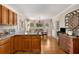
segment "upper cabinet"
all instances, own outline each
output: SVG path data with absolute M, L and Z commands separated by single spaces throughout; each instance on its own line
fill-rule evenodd
M 13 25 L 16 25 L 17 23 L 17 14 L 15 13 L 13 13 Z
M 2 6 L 2 24 L 8 25 L 8 17 L 9 13 L 8 15 L 8 9 L 6 7 Z
M 9 25 L 13 25 L 13 13 L 10 9 L 9 12 Z
M 1 5 L 0 6 L 0 24 L 3 25 L 16 25 L 17 20 L 17 16 L 16 13 L 15 13 L 9 9 Z

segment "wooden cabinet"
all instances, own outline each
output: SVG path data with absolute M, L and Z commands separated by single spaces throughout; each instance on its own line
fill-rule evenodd
M 62 49 L 66 52 L 68 53 L 75 54 L 79 53 L 79 46 L 78 48 L 79 44 L 79 37 L 71 36 L 69 36 L 65 34 L 60 33 L 59 36 L 59 44 Z
M 10 44 L 8 43 L 6 43 L 0 46 L 0 54 L 10 54 Z
M 8 25 L 8 19 L 9 15 L 8 12 L 8 8 L 7 8 L 3 6 L 2 7 L 2 24 L 4 24 Z
M 10 9 L 9 12 L 9 25 L 13 25 L 13 13 Z
M 23 42 L 23 50 L 26 51 L 31 52 L 31 37 L 27 35 L 28 36 L 22 36 Z
M 9 11 L 9 25 L 16 25 L 17 23 L 17 17 L 16 13 L 15 13 L 10 10 Z
M 0 4 L 0 24 L 2 24 L 2 6 Z
M 14 41 L 14 50 L 17 51 L 22 51 L 31 52 L 31 38 L 28 37 L 28 38 L 24 35 L 16 35 Z
M 26 52 L 29 51 L 33 53 L 40 53 L 41 51 L 41 36 L 37 35 L 27 35 L 23 37 L 25 39 L 23 40 L 24 42 L 23 48 Z
M 24 42 L 23 49 L 24 51 L 31 52 L 31 39 L 24 39 L 24 40 L 23 44 Z
M 41 36 L 37 35 L 32 36 L 34 35 L 16 35 L 14 41 L 14 50 L 17 51 L 23 51 L 27 52 L 40 53 L 41 51 Z
M 17 51 L 22 51 L 23 43 L 23 41 L 21 37 L 17 35 L 15 36 L 14 37 L 14 50 Z
M 0 44 L 1 42 L 0 47 L 0 54 L 10 54 L 10 39 L 9 38 L 5 38 L 7 39 L 0 40 Z
M 73 41 L 73 53 L 78 54 L 79 54 L 79 36 L 78 38 L 74 38 Z
M 1 40 L 0 41 L 0 54 L 12 54 L 16 52 L 28 52 L 37 53 L 41 53 L 41 36 L 37 35 L 14 35 L 16 36 L 12 36 L 12 37 Z
M 17 14 L 15 13 L 13 13 L 13 25 L 16 25 L 17 23 Z
M 10 10 L 9 11 L 9 25 L 16 25 L 17 23 L 17 17 L 16 13 L 15 13 Z
M 40 36 L 32 36 L 32 52 L 35 53 L 40 53 L 41 51 L 41 40 Z
M 0 24 L 3 25 L 16 25 L 17 23 L 17 16 L 15 12 L 14 12 L 2 5 L 0 5 Z
M 13 36 L 11 37 L 10 38 L 10 53 L 13 54 L 15 52 L 14 47 L 14 36 Z

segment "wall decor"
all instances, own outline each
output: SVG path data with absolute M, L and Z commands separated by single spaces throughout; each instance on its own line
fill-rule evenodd
M 65 25 L 66 29 L 72 31 L 76 31 L 79 27 L 79 9 L 78 9 L 76 10 L 75 10 L 67 14 L 66 13 L 65 20 Z

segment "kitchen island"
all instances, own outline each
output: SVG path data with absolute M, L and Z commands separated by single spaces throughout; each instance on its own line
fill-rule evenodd
M 4 41 L 2 37 L 2 41 L 0 37 L 0 43 L 2 43 L 0 46 L 1 46 L 0 49 L 0 53 L 2 54 L 6 54 L 4 53 L 9 54 L 13 54 L 17 52 L 25 52 L 29 53 L 27 52 L 32 53 L 41 53 L 41 35 L 34 34 L 20 35 L 16 34 L 18 35 L 11 35 L 6 37 L 8 38 L 4 38 Z
M 59 39 L 58 43 L 59 41 L 59 45 L 66 53 L 73 54 L 79 54 L 79 37 L 75 36 L 71 36 L 64 33 L 59 33 Z

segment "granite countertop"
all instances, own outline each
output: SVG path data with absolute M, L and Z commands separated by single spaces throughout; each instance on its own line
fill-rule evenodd
M 10 34 L 6 35 L 2 36 L 1 35 L 0 40 L 5 39 L 9 37 L 16 35 L 14 34 Z
M 30 33 L 28 34 L 11 34 L 0 36 L 0 40 L 5 39 L 9 37 L 11 37 L 17 35 L 40 35 L 42 34 Z
M 79 38 L 79 36 L 74 36 L 68 35 L 68 37 L 73 38 Z
M 62 33 L 59 34 L 63 34 L 63 35 L 68 37 L 71 38 L 79 38 L 79 36 L 75 36 Z
M 41 35 L 43 34 L 31 33 L 28 33 L 26 34 L 23 35 Z

